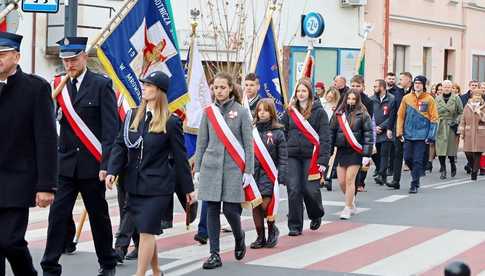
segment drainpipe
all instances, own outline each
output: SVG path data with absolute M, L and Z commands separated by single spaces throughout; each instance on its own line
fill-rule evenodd
M 36 23 L 36 13 L 33 13 L 32 28 L 32 37 L 31 56 L 31 73 L 34 74 L 35 74 L 36 64 Z
M 384 79 L 388 71 L 389 55 L 389 37 L 390 33 L 389 29 L 390 21 L 389 23 L 390 11 L 390 0 L 385 0 L 384 3 L 384 64 L 383 69 Z M 400 72 L 395 72 L 398 73 Z

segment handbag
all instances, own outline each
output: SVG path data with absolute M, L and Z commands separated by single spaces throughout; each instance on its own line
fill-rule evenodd
M 458 133 L 458 123 L 453 121 L 454 122 L 449 122 L 448 124 L 450 128 L 454 133 L 456 136 Z

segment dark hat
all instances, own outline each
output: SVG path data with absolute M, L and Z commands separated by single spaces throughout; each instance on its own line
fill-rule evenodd
M 87 37 L 65 37 L 65 38 L 58 41 L 57 43 L 59 46 L 59 57 L 63 59 L 67 58 L 71 58 L 76 56 L 83 52 L 85 52 L 88 39 Z
M 427 82 L 427 78 L 425 76 L 419 75 L 415 77 L 413 83 L 417 81 L 421 82 L 424 85 L 426 85 Z
M 20 51 L 20 47 L 23 36 L 7 32 L 0 32 L 0 52 L 16 50 L 16 51 Z
M 167 93 L 168 90 L 170 86 L 170 78 L 168 75 L 161 71 L 154 71 L 144 78 L 139 80 L 141 81 L 139 82 L 152 84 L 154 85 L 161 89 L 163 92 Z

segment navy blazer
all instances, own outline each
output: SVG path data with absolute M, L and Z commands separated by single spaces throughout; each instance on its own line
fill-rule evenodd
M 173 115 L 167 120 L 166 133 L 153 133 L 149 132 L 142 134 L 145 126 L 143 121 L 140 125 L 137 131 L 127 131 L 130 141 L 135 142 L 141 135 L 143 138 L 143 144 L 136 148 L 128 148 L 124 140 L 124 128 L 122 127 L 113 147 L 108 167 L 108 174 L 113 175 L 117 175 L 126 169 L 126 175 L 124 181 L 125 187 L 128 192 L 132 194 L 148 196 L 165 195 L 173 195 L 176 184 L 183 195 L 194 191 L 193 183 L 184 142 L 182 124 L 179 118 Z M 135 116 L 136 110 L 132 110 L 132 120 Z
M 67 177 L 76 177 L 82 179 L 98 178 L 99 170 L 106 170 L 112 145 L 116 137 L 119 126 L 116 98 L 112 86 L 111 80 L 99 74 L 92 72 L 88 69 L 81 84 L 78 92 L 72 101 L 74 109 L 81 118 L 102 144 L 102 153 L 101 162 L 98 162 L 75 134 L 64 115 L 60 120 L 60 133 L 58 150 L 59 152 L 59 161 L 60 175 Z M 66 85 L 70 95 L 72 95 L 73 85 L 69 81 Z
M 26 208 L 35 204 L 35 192 L 53 192 L 57 182 L 57 135 L 55 126 L 54 105 L 51 96 L 51 89 L 49 83 L 40 77 L 23 73 L 19 66 L 16 73 L 8 78 L 6 84 L 0 94 L 0 128 L 2 132 L 0 136 L 0 208 L 17 207 Z
M 386 94 L 381 103 L 380 99 L 377 95 L 373 95 L 371 98 L 373 105 L 375 125 L 381 127 L 383 130 L 381 134 L 376 134 L 376 143 L 384 142 L 388 140 L 386 131 L 389 130 L 394 131 L 396 119 L 396 105 L 395 98 L 390 92 L 386 92 Z

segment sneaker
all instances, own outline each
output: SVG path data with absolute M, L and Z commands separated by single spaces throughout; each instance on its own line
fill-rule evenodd
M 346 206 L 342 211 L 340 215 L 340 219 L 345 220 L 350 219 L 351 215 L 351 208 L 350 208 Z

